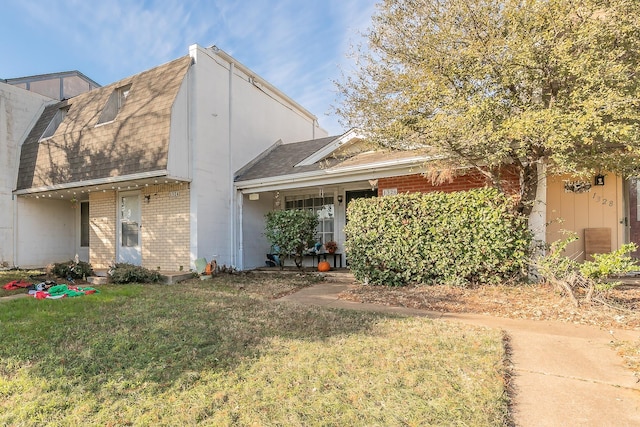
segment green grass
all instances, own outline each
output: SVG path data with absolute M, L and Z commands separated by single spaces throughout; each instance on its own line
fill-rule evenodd
M 308 277 L 260 277 L 250 276 L 219 277 L 212 281 L 192 281 L 183 285 L 112 285 L 100 287 L 101 294 L 58 300 L 37 300 L 29 298 L 0 302 L 0 425 L 26 426 L 55 425 L 324 425 L 454 425 L 492 426 L 509 424 L 504 365 L 505 353 L 500 332 L 419 318 L 401 318 L 369 313 L 332 310 L 291 305 L 274 301 L 272 297 L 308 284 Z

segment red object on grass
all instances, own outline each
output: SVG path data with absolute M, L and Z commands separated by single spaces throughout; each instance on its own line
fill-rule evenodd
M 6 290 L 14 290 L 22 288 L 25 288 L 32 285 L 32 283 L 24 281 L 23 279 L 18 280 L 20 281 L 16 280 L 12 281 L 4 285 L 2 288 Z

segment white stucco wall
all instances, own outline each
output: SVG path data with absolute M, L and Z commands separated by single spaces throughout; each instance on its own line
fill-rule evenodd
M 188 103 L 190 110 L 189 139 L 191 143 L 192 175 L 191 225 L 192 261 L 202 256 L 209 260 L 215 255 L 219 264 L 240 266 L 238 229 L 240 223 L 238 210 L 234 198 L 233 173 L 280 139 L 289 142 L 323 137 L 327 135 L 310 114 L 270 89 L 267 84 L 261 84 L 260 79 L 249 74 L 246 68 L 216 50 L 193 46 L 189 51 L 195 62 L 188 75 L 189 87 Z M 253 237 L 244 232 L 245 242 Z
M 243 198 L 242 209 L 242 235 L 243 269 L 249 269 L 265 266 L 266 254 L 270 248 L 270 244 L 264 234 L 264 217 L 269 211 L 273 210 L 273 193 L 261 193 L 258 200 L 250 200 L 248 195 L 238 195 Z
M 16 234 L 18 244 L 16 254 L 16 266 L 23 268 L 43 267 L 53 262 L 65 262 L 74 259 L 76 219 L 77 211 L 71 207 L 69 200 L 48 200 L 25 197 L 17 197 L 16 213 L 19 218 Z
M 14 216 L 16 199 L 11 195 L 16 183 L 17 171 L 19 163 L 19 147 L 40 114 L 45 104 L 52 101 L 50 98 L 4 83 L 0 83 L 0 266 L 4 264 L 11 266 L 15 265 Z
M 174 103 L 172 106 L 170 136 L 168 162 L 167 169 L 170 177 L 190 180 L 192 178 L 191 171 L 191 145 L 189 141 L 190 132 L 189 131 L 190 122 L 189 117 L 190 110 L 189 97 L 190 79 L 191 73 L 188 72 L 179 90 Z

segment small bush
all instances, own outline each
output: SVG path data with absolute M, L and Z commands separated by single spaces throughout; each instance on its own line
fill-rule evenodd
M 265 215 L 265 235 L 271 244 L 275 253 L 279 255 L 283 262 L 285 258 L 293 256 L 297 267 L 302 269 L 302 263 L 303 253 L 314 244 L 318 219 L 314 213 L 306 210 L 277 210 L 269 212 Z M 283 268 L 282 262 L 279 267 Z
M 351 271 L 358 280 L 369 283 L 397 286 L 412 283 L 436 284 L 441 283 L 464 285 L 470 283 L 492 283 L 524 275 L 529 261 L 531 238 L 525 217 L 514 213 L 512 201 L 494 189 L 482 189 L 463 192 L 448 193 L 438 192 L 405 194 L 378 198 L 353 200 L 348 207 L 348 222 L 345 228 L 347 250 Z
M 83 279 L 93 274 L 93 270 L 91 264 L 86 262 L 80 261 L 76 263 L 73 259 L 69 261 L 64 263 L 55 263 L 53 267 L 52 272 L 56 277 L 65 278 L 79 279 Z
M 593 260 L 587 260 L 581 263 L 564 252 L 568 244 L 579 239 L 573 234 L 566 238 L 553 242 L 545 255 L 535 260 L 534 265 L 541 278 L 567 294 L 571 299 L 575 306 L 579 306 L 582 301 L 589 303 L 597 297 L 598 293 L 611 289 L 619 284 L 618 282 L 607 280 L 613 276 L 620 275 L 638 270 L 639 267 L 634 259 L 628 255 L 638 249 L 634 243 L 622 245 L 619 249 L 610 253 L 598 254 L 593 254 Z
M 110 270 L 109 274 L 110 276 L 111 282 L 119 284 L 130 283 L 154 283 L 160 280 L 161 276 L 157 271 L 153 271 L 140 266 L 127 263 L 116 263 Z

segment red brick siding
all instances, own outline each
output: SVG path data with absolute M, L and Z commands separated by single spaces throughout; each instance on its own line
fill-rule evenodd
M 384 189 L 389 189 L 396 188 L 398 193 L 415 192 L 427 192 L 440 191 L 447 192 L 462 191 L 490 186 L 490 181 L 478 171 L 472 170 L 465 174 L 454 178 L 452 182 L 448 182 L 438 185 L 433 185 L 429 179 L 420 174 L 409 175 L 385 178 L 378 179 L 378 196 L 382 196 Z M 503 170 L 503 187 L 506 193 L 510 195 L 517 195 L 519 192 L 519 176 L 516 169 L 511 168 Z

